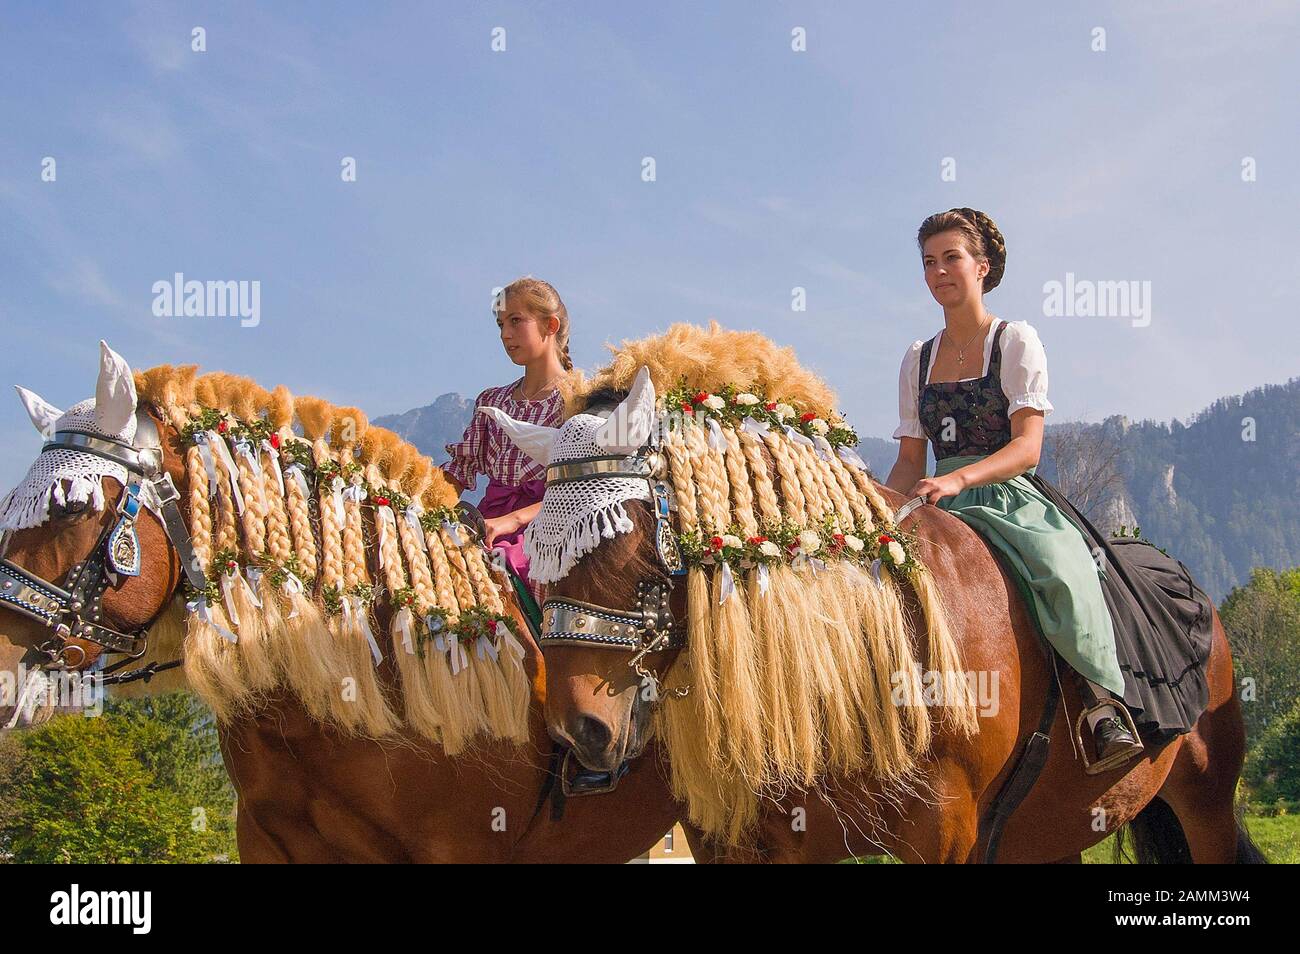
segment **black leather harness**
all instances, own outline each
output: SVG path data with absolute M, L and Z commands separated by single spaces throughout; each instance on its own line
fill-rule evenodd
M 61 430 L 42 446 L 42 452 L 64 449 L 103 457 L 125 467 L 135 478 L 125 486 L 117 508 L 117 520 L 103 529 L 89 555 L 70 569 L 64 587 L 46 580 L 5 558 L 0 558 L 0 605 L 51 628 L 54 635 L 37 649 L 48 658 L 42 669 L 78 669 L 85 661 L 85 651 L 69 639 L 76 638 L 98 644 L 110 653 L 127 657 L 105 670 L 111 673 L 147 652 L 147 625 L 136 632 L 124 632 L 105 623 L 102 610 L 102 592 L 121 575 L 139 575 L 143 561 L 135 526 L 142 506 L 152 506 L 160 517 L 167 536 L 179 555 L 182 568 L 193 587 L 204 587 L 204 572 L 196 565 L 189 533 L 178 505 L 180 496 L 169 473 L 163 470 L 163 455 L 158 427 L 146 409 L 136 409 L 136 440 L 132 444 L 83 431 Z M 156 672 L 179 665 L 179 661 L 142 667 L 138 670 L 104 677 L 104 683 L 148 679 Z

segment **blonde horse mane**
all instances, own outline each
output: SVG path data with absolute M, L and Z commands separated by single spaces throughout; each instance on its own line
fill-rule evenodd
M 309 396 L 294 396 L 284 385 L 269 391 L 247 378 L 223 372 L 197 373 L 197 365 L 163 365 L 134 373 L 139 401 L 153 404 L 183 437 L 190 533 L 197 562 L 207 576 L 207 590 L 175 597 L 151 628 L 150 661 L 184 655 L 184 678 L 224 723 L 256 712 L 276 690 L 292 691 L 312 716 L 348 735 L 379 738 L 408 730 L 456 755 L 481 734 L 525 742 L 531 685 L 524 667 L 515 597 L 482 548 L 455 519 L 456 491 L 430 459 L 393 432 L 370 424 L 364 412 Z M 161 675 L 145 690 L 132 683 L 117 690 L 123 695 L 164 690 L 176 683 Z M 389 610 L 389 633 L 373 632 L 372 607 Z M 390 660 L 401 691 L 394 694 L 376 659 Z
M 712 836 L 739 842 L 757 819 L 760 800 L 813 789 L 825 778 L 870 774 L 886 796 L 916 789 L 933 736 L 932 715 L 913 692 L 899 697 L 898 686 L 921 666 L 956 688 L 959 698 L 945 697 L 934 721 L 966 735 L 976 731 L 974 704 L 934 581 L 924 566 L 874 572 L 867 562 L 844 550 L 842 559 L 738 567 L 734 573 L 734 595 L 724 600 L 722 564 L 692 563 L 687 575 L 688 645 L 665 678 L 665 695 L 656 712 L 656 729 L 665 743 L 674 795 L 687 804 L 690 820 Z M 763 435 L 724 417 L 712 441 L 696 415 L 678 415 L 681 425 L 664 429 L 662 446 L 677 506 L 677 533 L 699 540 L 726 534 L 758 539 L 775 528 L 841 531 L 875 540 L 882 531 L 898 534 L 891 508 L 865 469 L 774 427 Z M 759 333 L 726 330 L 713 321 L 708 328 L 676 323 L 663 334 L 613 347 L 614 359 L 570 395 L 565 409 L 575 414 L 599 388 L 627 389 L 640 366 L 648 367 L 658 395 L 688 391 L 755 395 L 837 423 L 835 394 L 820 378 L 800 365 L 794 352 Z M 906 620 L 909 590 L 923 620 L 923 632 L 913 634 Z M 690 686 L 682 699 L 671 691 Z

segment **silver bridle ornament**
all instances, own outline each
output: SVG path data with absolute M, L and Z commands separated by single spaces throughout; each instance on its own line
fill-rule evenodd
M 110 652 L 137 659 L 147 651 L 147 627 L 133 633 L 123 633 L 102 623 L 101 595 L 108 585 L 105 571 L 130 575 L 139 574 L 141 554 L 134 527 L 142 505 L 156 509 L 168 538 L 178 552 L 182 569 L 191 585 L 201 589 L 206 583 L 202 571 L 196 566 L 190 536 L 178 504 L 180 496 L 169 473 L 163 470 L 163 453 L 158 428 L 147 410 L 137 407 L 135 439 L 131 443 L 79 430 L 59 430 L 43 445 L 41 453 L 62 449 L 97 455 L 119 464 L 140 480 L 126 483 L 117 509 L 118 519 L 103 530 L 88 557 L 71 568 L 64 587 L 46 580 L 0 556 L 0 605 L 42 624 L 53 631 L 53 638 L 38 648 L 50 659 L 49 667 L 80 666 L 86 656 L 79 646 L 66 644 L 73 637 L 98 644 Z M 69 651 L 79 653 L 78 659 L 68 659 Z

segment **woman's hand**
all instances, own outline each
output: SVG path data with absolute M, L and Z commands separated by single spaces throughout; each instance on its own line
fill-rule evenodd
M 517 512 L 512 512 L 501 516 L 484 518 L 485 532 L 485 546 L 491 549 L 497 537 L 510 535 L 521 529 L 524 525 Z
M 945 475 L 922 479 L 914 485 L 908 495 L 911 498 L 921 496 L 926 498 L 926 503 L 937 504 L 941 499 L 956 495 L 966 488 L 966 481 L 960 476 L 958 470 Z

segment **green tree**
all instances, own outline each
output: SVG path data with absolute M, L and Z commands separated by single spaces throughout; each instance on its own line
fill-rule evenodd
M 1300 567 L 1280 572 L 1265 568 L 1253 569 L 1249 584 L 1230 591 L 1220 609 L 1220 615 L 1233 650 L 1235 675 L 1240 693 L 1245 679 L 1253 680 L 1252 692 L 1243 695 L 1243 709 L 1249 742 L 1261 739 L 1270 724 L 1292 708 L 1300 694 Z
M 0 744 L 0 854 L 12 861 L 44 863 L 204 862 L 234 858 L 234 792 L 223 770 L 210 714 L 186 692 L 156 698 L 112 704 L 98 717 L 62 716 L 42 726 L 7 736 Z

